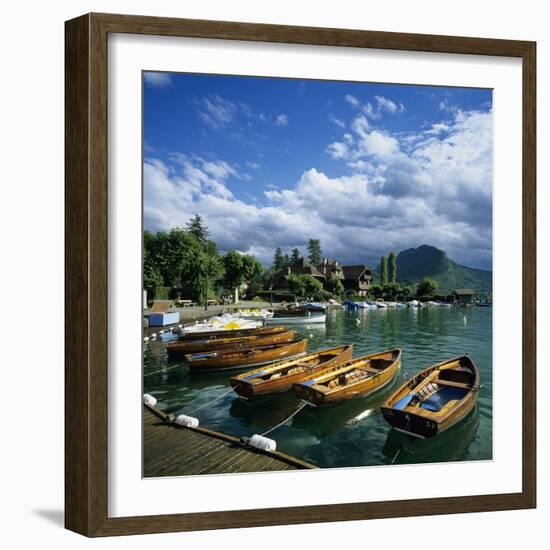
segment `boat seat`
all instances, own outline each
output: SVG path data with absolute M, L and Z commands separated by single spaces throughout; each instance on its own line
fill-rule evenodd
M 359 370 L 367 372 L 367 373 L 378 374 L 382 371 L 379 369 L 367 366 L 363 367 L 359 367 Z
M 443 380 L 438 378 L 434 380 L 438 385 L 443 386 L 454 387 L 458 388 L 471 389 L 472 385 L 467 383 L 458 382 L 447 380 Z
M 426 398 L 430 395 L 438 390 L 438 385 L 432 381 L 418 391 L 417 394 L 421 399 L 425 399 Z
M 449 401 L 459 401 L 468 393 L 465 388 L 447 387 L 441 387 L 440 389 L 432 394 L 420 404 L 420 407 L 431 412 L 439 412 Z

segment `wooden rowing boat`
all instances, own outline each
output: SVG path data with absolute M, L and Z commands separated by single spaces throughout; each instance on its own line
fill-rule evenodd
M 294 384 L 293 389 L 299 397 L 317 406 L 335 403 L 343 400 L 366 396 L 382 388 L 392 381 L 401 366 L 401 348 L 368 355 L 348 361 L 329 371 L 325 371 L 318 375 L 312 376 L 300 383 Z
M 245 348 L 237 350 L 223 350 L 193 354 L 186 354 L 185 358 L 189 364 L 189 368 L 193 371 L 223 370 L 227 369 L 242 368 L 264 364 L 290 357 L 296 356 L 302 354 L 306 351 L 308 342 L 306 339 L 288 342 L 284 342 L 255 347 Z
M 381 408 L 382 413 L 387 422 L 397 430 L 419 438 L 429 438 L 445 431 L 467 416 L 476 404 L 479 387 L 479 372 L 471 357 L 464 355 L 432 366 L 422 371 L 402 385 L 386 402 Z
M 235 392 L 246 398 L 289 391 L 294 383 L 305 379 L 317 373 L 338 365 L 352 358 L 352 345 L 344 345 L 323 350 L 297 358 L 283 361 L 230 378 L 230 382 Z
M 170 342 L 167 346 L 167 353 L 170 358 L 193 353 L 205 352 L 224 349 L 225 350 L 235 350 L 266 345 L 281 342 L 291 342 L 294 338 L 294 332 L 289 330 L 284 332 L 279 331 L 272 333 L 235 337 L 228 337 L 224 338 L 187 340 Z
M 193 332 L 181 333 L 178 339 L 181 340 L 195 340 L 200 339 L 207 340 L 205 339 L 213 340 L 219 338 L 235 337 L 257 335 L 264 335 L 284 332 L 288 329 L 284 326 L 281 325 L 277 326 L 268 326 L 246 329 L 232 329 L 198 332 L 200 331 Z

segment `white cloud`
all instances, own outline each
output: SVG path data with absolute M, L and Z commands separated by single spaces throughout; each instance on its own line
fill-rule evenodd
M 347 126 L 346 125 L 344 121 L 334 116 L 335 115 L 330 114 L 328 120 L 337 126 L 343 129 Z
M 276 121 L 276 125 L 284 127 L 288 125 L 288 116 L 285 114 L 281 114 L 277 116 Z
M 357 115 L 342 139 L 327 146 L 327 153 L 338 162 L 345 163 L 350 172 L 348 176 L 332 177 L 315 168 L 304 171 L 299 180 L 285 188 L 273 184 L 268 187 L 263 200 L 246 195 L 238 196 L 231 190 L 230 181 L 242 175 L 236 166 L 222 160 L 190 156 L 174 157 L 169 165 L 156 159 L 147 159 L 144 167 L 145 227 L 152 230 L 167 229 L 176 225 L 183 226 L 196 211 L 203 217 L 221 250 L 235 249 L 254 254 L 266 264 L 271 262 L 274 248 L 278 245 L 289 251 L 292 247 L 305 248 L 310 237 L 320 239 L 324 253 L 341 261 L 373 263 L 389 250 L 400 250 L 426 243 L 445 249 L 451 258 L 464 264 L 490 267 L 492 250 L 492 114 L 488 112 L 456 112 L 452 120 L 434 124 L 416 134 L 393 135 L 373 126 L 364 114 Z
M 354 107 L 358 107 L 360 104 L 359 100 L 354 96 L 350 94 L 347 94 L 344 99 Z
M 145 84 L 149 85 L 153 87 L 162 88 L 170 86 L 172 83 L 172 81 L 169 73 L 157 72 L 144 72 L 143 77 Z
M 237 112 L 237 108 L 236 104 L 229 100 L 223 98 L 217 95 L 207 98 L 201 98 L 199 110 L 199 117 L 202 122 L 213 129 L 217 129 L 225 127 L 232 122 Z
M 379 110 L 385 110 L 393 114 L 399 111 L 399 107 L 392 101 L 382 96 L 375 96 Z
M 336 142 L 328 145 L 327 150 L 332 158 L 337 159 L 344 159 L 348 158 L 349 154 L 348 146 L 344 143 Z

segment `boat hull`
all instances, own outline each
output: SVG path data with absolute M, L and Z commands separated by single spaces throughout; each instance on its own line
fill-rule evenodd
M 235 350 L 266 345 L 282 342 L 289 342 L 294 340 L 294 331 L 287 331 L 285 332 L 276 332 L 272 334 L 256 335 L 238 337 L 207 339 L 189 340 L 170 342 L 167 347 L 167 352 L 169 357 L 180 357 L 192 353 L 197 353 L 218 350 Z
M 467 356 L 461 356 L 435 365 L 422 371 L 402 385 L 386 402 L 381 408 L 384 419 L 395 429 L 412 436 L 422 438 L 431 438 L 447 430 L 465 418 L 475 408 L 479 387 L 479 371 L 471 359 Z M 437 407 L 422 408 L 438 394 L 455 391 L 454 398 L 449 398 L 440 402 Z M 428 389 L 430 384 L 435 385 L 435 390 L 418 399 L 419 393 Z
M 288 324 L 303 324 L 307 325 L 321 323 L 326 323 L 326 314 L 319 314 L 321 315 L 299 316 L 279 317 L 275 317 L 266 319 L 266 325 L 279 324 L 279 323 Z
M 303 340 L 280 343 L 239 350 L 222 350 L 211 352 L 184 355 L 187 360 L 190 370 L 194 372 L 218 370 L 225 370 L 243 368 L 270 363 L 282 359 L 297 356 L 306 352 L 308 342 L 306 338 Z
M 283 332 L 287 330 L 284 326 L 267 326 L 263 327 L 244 329 L 231 329 L 212 331 L 207 331 L 201 332 L 199 331 L 182 333 L 177 340 L 189 340 L 206 339 L 213 340 L 218 338 L 239 337 L 244 336 L 273 334 L 274 333 Z
M 393 381 L 401 366 L 401 350 L 397 349 L 384 352 L 373 354 L 350 360 L 331 372 L 326 372 L 317 377 L 312 377 L 304 383 L 295 384 L 293 388 L 298 397 L 316 406 L 322 406 L 337 403 L 345 400 L 368 396 L 382 389 Z M 357 378 L 348 382 L 346 377 L 357 374 L 363 374 L 364 378 Z M 345 384 L 335 384 L 334 387 L 330 387 L 332 383 L 336 383 L 340 380 L 345 380 Z M 373 368 L 373 365 L 382 363 L 383 368 Z
M 249 398 L 290 391 L 295 383 L 305 380 L 313 374 L 323 372 L 351 359 L 352 355 L 352 345 L 345 345 L 305 355 L 294 361 L 285 361 L 271 365 L 263 372 L 254 371 L 230 378 L 230 382 L 235 392 L 242 397 Z M 293 373 L 274 377 L 264 380 L 265 375 L 281 373 L 285 369 L 290 369 L 297 364 L 307 364 L 312 363 L 311 368 Z M 318 364 L 313 363 L 318 360 Z

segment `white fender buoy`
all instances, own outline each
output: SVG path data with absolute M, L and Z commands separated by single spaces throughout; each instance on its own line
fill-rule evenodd
M 181 426 L 194 428 L 199 426 L 199 420 L 196 418 L 185 415 L 181 414 L 183 415 L 178 415 L 174 422 L 177 424 Z
M 143 397 L 143 403 L 146 405 L 151 406 L 155 406 L 157 403 L 157 399 L 151 395 L 149 394 L 144 394 Z
M 157 335 L 156 333 L 152 333 L 150 336 L 150 339 L 155 339 Z
M 256 448 L 267 451 L 272 452 L 276 451 L 276 441 L 272 439 L 256 434 L 254 434 L 248 442 L 249 445 Z
M 158 334 L 160 334 L 158 335 L 164 334 L 165 331 L 164 330 L 160 330 Z
M 181 329 L 183 328 L 183 325 L 182 324 L 178 324 L 178 328 Z
M 149 338 L 148 337 L 144 337 L 144 340 L 143 338 L 144 343 L 148 342 L 149 340 Z

